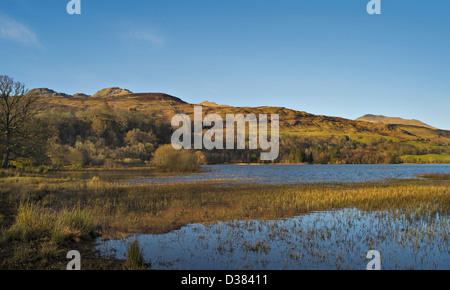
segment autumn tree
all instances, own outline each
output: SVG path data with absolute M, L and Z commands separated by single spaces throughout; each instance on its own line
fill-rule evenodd
M 38 98 L 34 95 L 28 94 L 24 84 L 16 82 L 11 77 L 1 75 L 0 78 L 0 150 L 3 155 L 2 168 L 8 167 L 12 155 L 16 157 L 25 157 L 33 152 L 36 148 L 35 144 L 36 130 L 36 123 L 32 123 L 37 112 L 35 104 Z

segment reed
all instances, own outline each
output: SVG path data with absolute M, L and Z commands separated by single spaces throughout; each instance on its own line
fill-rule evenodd
M 137 239 L 134 240 L 128 244 L 127 249 L 127 260 L 126 264 L 130 270 L 138 270 L 143 269 L 145 268 L 144 264 L 144 260 L 142 250 L 139 245 L 139 243 Z
M 91 240 L 95 236 L 100 235 L 105 238 L 117 238 L 128 237 L 136 234 L 165 233 L 192 223 L 208 224 L 236 220 L 271 220 L 286 218 L 313 211 L 336 209 L 355 208 L 364 211 L 390 212 L 394 217 L 403 215 L 410 219 L 437 216 L 448 217 L 450 206 L 449 179 L 420 179 L 374 183 L 287 185 L 263 185 L 235 183 L 231 184 L 215 181 L 196 182 L 185 184 L 129 184 L 106 181 L 102 179 L 84 180 L 70 178 L 20 177 L 6 177 L 0 179 L 0 230 L 0 244 L 15 248 L 25 244 L 34 244 L 45 253 L 55 253 L 73 244 Z M 129 266 L 137 265 L 139 251 L 135 247 L 130 254 L 134 255 L 133 261 Z M 1 252 L 1 261 L 11 259 L 10 251 Z M 249 248 L 265 252 L 263 244 L 248 246 Z M 26 252 L 22 248 L 17 250 L 17 257 L 24 257 Z M 50 241 L 53 245 L 39 246 Z
M 424 178 L 433 179 L 450 180 L 450 174 L 446 173 L 426 173 L 422 174 L 418 174 L 417 177 Z

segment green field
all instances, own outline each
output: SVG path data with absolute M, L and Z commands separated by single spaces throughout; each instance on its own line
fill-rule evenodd
M 405 155 L 401 156 L 402 160 L 406 163 L 439 163 L 446 164 L 450 163 L 450 155 L 448 154 L 428 154 L 424 155 Z

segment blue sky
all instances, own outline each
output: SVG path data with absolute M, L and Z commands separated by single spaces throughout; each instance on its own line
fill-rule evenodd
M 82 15 L 68 15 L 66 11 L 67 0 L 0 0 L 0 74 L 5 74 L 25 83 L 28 88 L 47 87 L 60 92 L 92 94 L 105 87 L 118 86 L 137 92 L 162 92 L 174 95 L 190 103 L 198 103 L 205 100 L 236 106 L 281 106 L 313 113 L 353 119 L 367 113 L 418 119 L 440 128 L 450 129 L 449 105 L 450 85 L 450 0 L 382 0 L 382 15 L 368 15 L 366 11 L 367 0 L 284 0 L 272 1 L 240 0 L 133 0 L 81 0 Z

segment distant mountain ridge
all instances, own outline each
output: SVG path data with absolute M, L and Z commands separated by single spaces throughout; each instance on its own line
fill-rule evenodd
M 79 93 L 72 95 L 62 93 L 46 88 L 39 88 L 29 91 L 28 94 L 34 94 L 42 98 L 80 98 L 84 99 L 91 98 L 93 99 L 115 97 L 128 98 L 132 100 L 138 101 L 138 99 L 144 101 L 144 100 L 149 101 L 158 99 L 167 102 L 182 103 L 187 104 L 187 103 L 178 98 L 166 94 L 158 93 L 143 93 L 135 94 L 129 90 L 116 87 L 111 87 L 100 90 L 91 96 L 83 93 Z M 381 115 L 367 114 L 356 119 L 354 121 L 376 123 L 390 125 L 397 125 L 414 126 L 437 130 L 435 127 L 414 119 L 411 120 L 398 117 L 389 117 Z M 209 108 L 231 109 L 233 107 L 225 105 L 219 105 L 213 102 L 205 101 L 200 104 L 197 104 Z M 144 106 L 140 105 L 133 108 L 134 109 L 143 109 Z
M 403 125 L 414 126 L 423 127 L 431 129 L 438 129 L 434 127 L 415 119 L 405 119 L 398 117 L 389 117 L 381 115 L 377 115 L 367 114 L 363 116 L 356 119 L 356 121 L 362 121 L 374 123 L 379 123 L 391 125 Z
M 30 95 L 34 95 L 39 97 L 52 98 L 70 98 L 74 96 L 63 93 L 56 92 L 53 90 L 46 88 L 38 88 L 30 90 L 27 94 Z
M 27 94 L 32 94 L 42 98 L 87 98 L 92 96 L 82 93 L 77 93 L 73 95 L 57 92 L 53 90 L 46 88 L 37 88 L 29 91 Z M 117 87 L 109 87 L 111 88 L 106 88 L 99 91 L 91 97 L 108 97 L 121 95 L 125 95 L 134 94 L 130 90 L 124 89 Z

